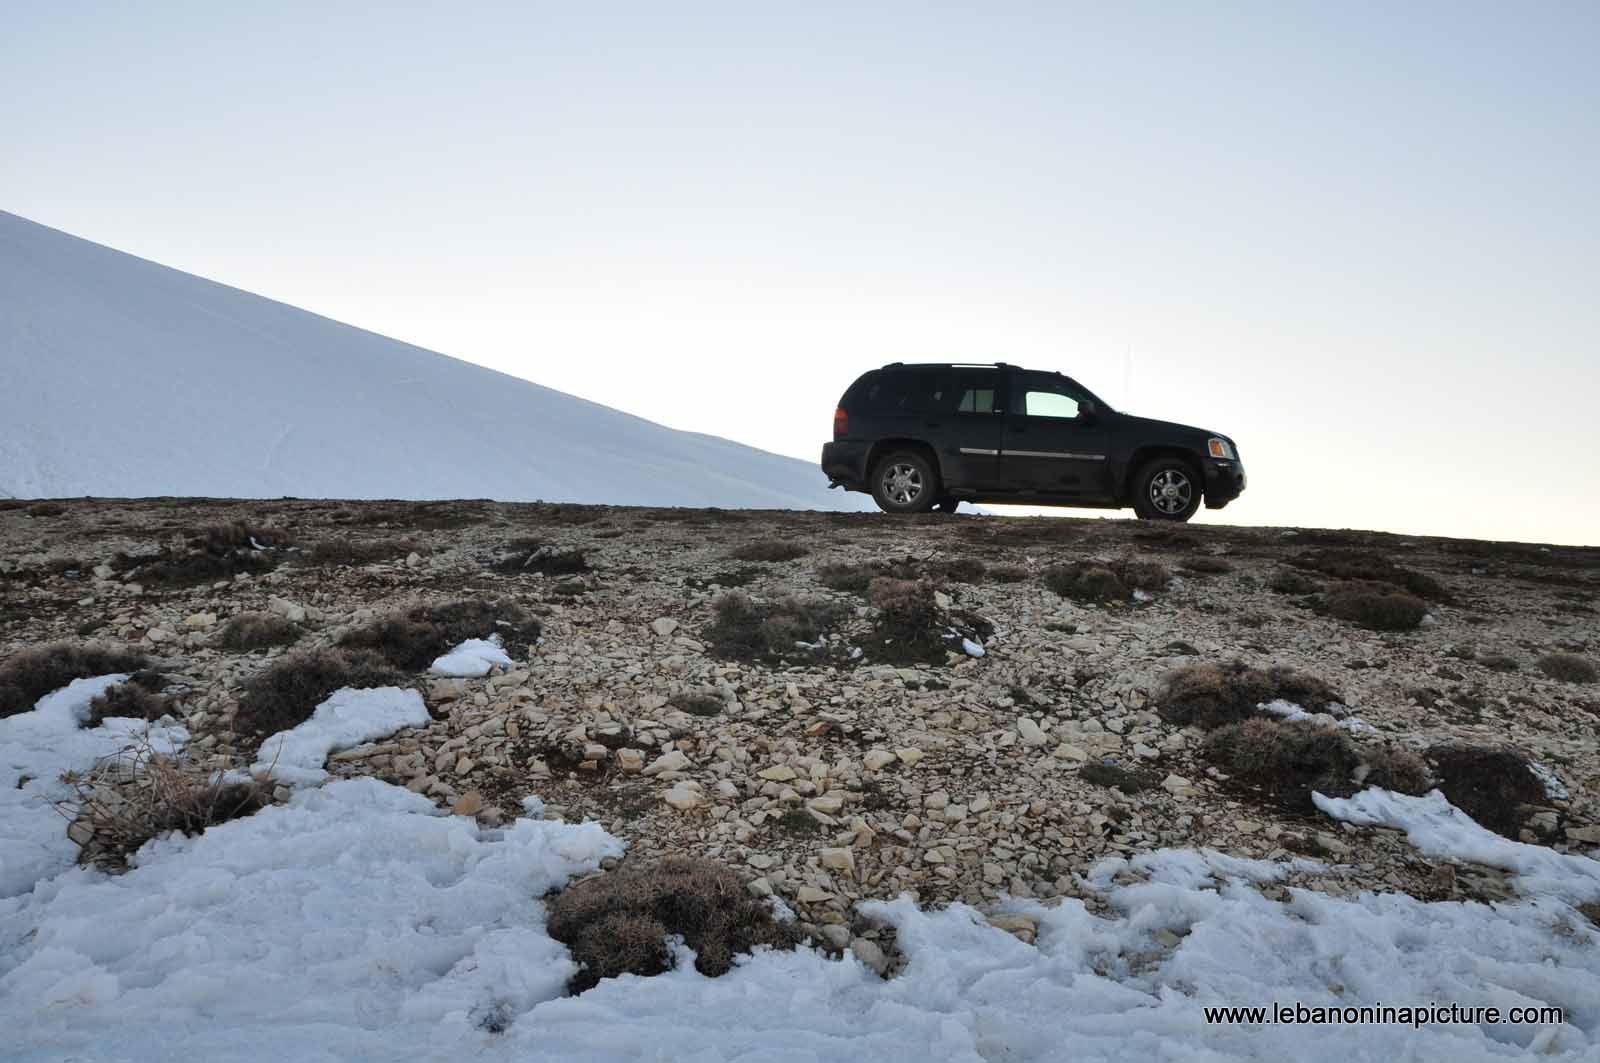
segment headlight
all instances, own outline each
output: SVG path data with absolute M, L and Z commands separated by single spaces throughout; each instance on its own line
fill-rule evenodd
M 1223 439 L 1213 437 L 1208 440 L 1208 450 L 1211 457 L 1220 460 L 1237 460 L 1237 456 L 1232 444 Z

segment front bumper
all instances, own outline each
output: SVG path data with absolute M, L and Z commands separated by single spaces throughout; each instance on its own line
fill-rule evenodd
M 1204 500 L 1206 508 L 1219 510 L 1238 497 L 1246 487 L 1247 477 L 1242 462 L 1212 459 L 1205 460 L 1205 479 Z
M 867 473 L 866 465 L 870 450 L 870 442 L 854 440 L 836 440 L 825 444 L 822 451 L 821 468 L 830 481 L 830 486 L 837 484 L 848 490 L 866 491 Z

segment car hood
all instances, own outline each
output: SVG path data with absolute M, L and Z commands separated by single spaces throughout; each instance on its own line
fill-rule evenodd
M 1125 426 L 1154 433 L 1173 435 L 1186 435 L 1200 437 L 1201 441 L 1212 436 L 1227 438 L 1221 434 L 1194 426 L 1119 413 L 1120 422 Z

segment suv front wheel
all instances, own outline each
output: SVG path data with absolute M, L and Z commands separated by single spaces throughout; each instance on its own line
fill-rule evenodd
M 926 456 L 915 451 L 906 450 L 891 453 L 879 461 L 874 468 L 871 481 L 873 497 L 881 509 L 889 513 L 920 513 L 929 511 L 937 500 L 937 476 Z
M 1177 458 L 1157 458 L 1143 465 L 1135 475 L 1132 487 L 1132 502 L 1138 518 L 1186 522 L 1194 515 L 1202 502 L 1203 484 L 1197 470 L 1189 463 Z

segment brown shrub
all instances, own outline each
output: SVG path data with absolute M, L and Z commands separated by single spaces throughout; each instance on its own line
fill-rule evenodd
M 1172 578 L 1169 570 L 1159 563 L 1131 558 L 1124 558 L 1112 562 L 1080 561 L 1052 566 L 1044 571 L 1044 581 L 1047 587 L 1064 597 L 1082 601 L 1124 601 L 1137 589 L 1151 591 L 1165 588 Z
M 809 552 L 806 548 L 789 541 L 777 539 L 756 540 L 745 543 L 730 551 L 726 556 L 732 559 L 753 562 L 782 562 L 791 561 L 806 556 Z
M 1301 595 L 1316 593 L 1322 591 L 1322 585 L 1300 573 L 1291 569 L 1280 569 L 1269 579 L 1268 586 L 1277 593 Z
M 30 711 L 38 699 L 69 684 L 72 680 L 116 673 L 133 673 L 145 667 L 147 660 L 142 654 L 100 646 L 57 643 L 19 651 L 0 664 L 0 718 Z
M 986 574 L 987 567 L 982 561 L 975 558 L 959 558 L 937 564 L 936 569 L 937 573 L 944 578 L 954 582 L 973 584 L 981 582 Z
M 1257 716 L 1257 705 L 1277 700 L 1288 701 L 1310 711 L 1321 711 L 1340 700 L 1338 693 L 1321 679 L 1285 668 L 1251 669 L 1239 661 L 1225 666 L 1210 664 L 1189 665 L 1178 669 L 1166 676 L 1157 695 L 1157 709 L 1162 718 L 1170 723 L 1181 726 L 1193 724 L 1209 729 Z
M 1306 722 L 1284 722 L 1259 716 L 1219 728 L 1209 734 L 1200 749 L 1201 755 L 1226 770 L 1236 781 L 1252 787 L 1285 808 L 1304 812 L 1312 809 L 1311 792 L 1340 797 L 1351 796 L 1357 789 L 1351 777 L 1362 762 L 1352 742 L 1340 731 Z
M 713 655 L 727 659 L 744 661 L 785 659 L 816 652 L 800 647 L 797 643 L 816 643 L 845 612 L 833 603 L 787 598 L 759 604 L 740 591 L 729 591 L 712 602 L 714 621 L 702 633 Z
M 1488 654 L 1477 658 L 1477 663 L 1492 671 L 1504 673 L 1514 672 L 1520 670 L 1520 664 L 1515 658 L 1505 654 Z
M 1427 611 L 1426 603 L 1412 594 L 1381 584 L 1369 583 L 1339 585 L 1327 593 L 1323 605 L 1329 614 L 1372 630 L 1389 631 L 1401 631 L 1412 630 L 1418 627 Z
M 1233 569 L 1232 564 L 1223 558 L 1207 554 L 1202 554 L 1189 557 L 1182 562 L 1180 566 L 1183 571 L 1196 574 L 1209 575 L 1230 573 Z
M 1362 781 L 1366 785 L 1415 796 L 1428 792 L 1432 785 L 1431 775 L 1426 761 L 1419 755 L 1398 745 L 1362 746 L 1362 754 L 1366 769 Z
M 952 621 L 935 600 L 933 585 L 927 582 L 878 577 L 871 582 L 868 592 L 869 602 L 878 609 L 869 643 L 874 659 L 894 663 L 941 663 L 953 645 L 950 636 Z
M 411 540 L 401 539 L 358 539 L 351 536 L 332 539 L 320 540 L 302 553 L 301 558 L 308 564 L 327 566 L 356 566 L 390 561 L 405 557 L 417 549 L 417 544 Z
M 224 649 L 245 652 L 294 643 L 301 637 L 302 631 L 298 625 L 280 616 L 264 613 L 243 613 L 232 618 L 223 626 L 216 643 Z
M 1091 783 L 1130 795 L 1152 789 L 1160 785 L 1161 778 L 1152 773 L 1129 770 L 1108 762 L 1089 761 L 1079 771 L 1080 777 Z
M 539 574 L 549 576 L 582 574 L 592 570 L 583 551 L 578 549 L 562 550 L 535 540 L 515 540 L 506 544 L 507 551 L 492 566 L 495 571 L 510 574 Z
M 1398 565 L 1385 556 L 1364 550 L 1347 548 L 1333 548 L 1308 551 L 1288 560 L 1291 565 L 1321 573 L 1344 581 L 1387 583 L 1433 601 L 1448 601 L 1451 597 L 1448 588 L 1436 578 Z
M 1569 683 L 1592 683 L 1600 678 L 1600 672 L 1592 662 L 1578 655 L 1569 653 L 1556 653 L 1539 658 L 1538 667 L 1549 677 Z
M 221 556 L 208 552 L 175 553 L 165 552 L 136 568 L 137 582 L 148 585 L 178 588 L 233 579 L 240 574 L 257 575 L 272 571 L 278 564 L 278 559 L 266 551 L 242 550 Z
M 106 718 L 125 717 L 152 721 L 159 720 L 170 711 L 169 701 L 158 693 L 166 687 L 166 678 L 152 671 L 145 670 L 133 674 L 128 681 L 109 688 L 91 700 L 85 718 L 80 721 L 80 727 L 91 728 L 100 726 Z
M 550 935 L 567 946 L 581 968 L 568 985 L 574 995 L 593 987 L 602 979 L 629 973 L 647 976 L 666 972 L 673 961 L 666 944 L 667 935 L 679 935 L 696 954 L 695 968 L 703 975 L 716 977 L 731 969 L 734 957 L 762 946 L 788 950 L 800 943 L 799 929 L 776 921 L 767 905 L 751 895 L 733 870 L 709 860 L 669 856 L 654 863 L 621 866 L 615 870 L 573 884 L 548 902 L 547 928 Z
M 424 670 L 437 658 L 465 640 L 499 634 L 508 655 L 522 657 L 542 633 L 539 622 L 514 603 L 472 599 L 415 608 L 382 618 L 364 627 L 346 633 L 338 642 L 342 648 L 373 651 L 394 666 L 411 671 Z
M 191 535 L 189 542 L 190 547 L 217 557 L 225 557 L 239 551 L 282 548 L 290 545 L 294 542 L 287 533 L 273 528 L 253 525 L 240 521 L 208 526 Z
M 1484 827 L 1509 838 L 1518 839 L 1524 816 L 1520 806 L 1524 804 L 1544 805 L 1548 800 L 1544 787 L 1521 754 L 1508 748 L 1446 744 L 1431 748 L 1427 755 L 1439 780 L 1439 788 L 1450 802 Z
M 691 715 L 706 717 L 719 715 L 725 706 L 722 698 L 714 694 L 699 692 L 678 694 L 669 699 L 669 706 Z
M 75 799 L 61 810 L 88 828 L 86 836 L 81 835 L 79 861 L 111 872 L 125 869 L 129 857 L 151 839 L 175 830 L 188 835 L 198 834 L 212 826 L 255 813 L 271 803 L 271 782 L 224 782 L 222 771 L 197 768 L 178 758 L 155 753 L 147 745 L 102 762 L 89 777 L 67 776 L 75 791 Z
M 1024 566 L 1015 564 L 992 564 L 987 567 L 987 577 L 990 582 L 1003 584 L 1021 582 L 1027 578 L 1028 572 Z
M 856 563 L 830 563 L 817 567 L 817 578 L 823 585 L 835 590 L 866 594 L 873 580 L 881 577 L 905 580 L 916 580 L 926 578 L 928 572 L 923 562 L 910 557 L 892 560 L 873 560 Z
M 29 516 L 39 518 L 49 518 L 64 515 L 67 511 L 65 506 L 57 503 L 49 502 L 41 502 L 26 506 L 25 511 Z
M 245 683 L 235 716 L 234 729 L 242 735 L 264 737 L 295 726 L 309 718 L 322 701 L 341 688 L 366 688 L 407 685 L 411 679 L 375 652 L 364 651 L 313 650 L 288 655 L 278 659 Z

